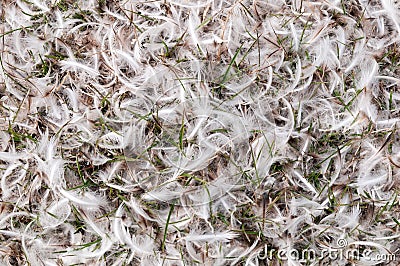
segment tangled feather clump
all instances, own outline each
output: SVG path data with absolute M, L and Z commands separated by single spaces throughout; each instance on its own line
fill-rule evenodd
M 320 256 L 299 262 L 294 259 L 280 260 L 276 254 L 267 254 L 266 250 L 315 250 L 319 255 L 324 248 L 336 248 L 339 240 L 386 254 L 397 254 L 400 244 L 399 190 L 400 184 L 400 135 L 398 130 L 400 99 L 400 12 L 398 2 L 390 0 L 313 1 L 299 0 L 206 0 L 141 1 L 67 0 L 3 0 L 0 9 L 0 244 L 0 265 L 301 265 L 376 265 L 383 262 L 362 256 L 357 259 Z

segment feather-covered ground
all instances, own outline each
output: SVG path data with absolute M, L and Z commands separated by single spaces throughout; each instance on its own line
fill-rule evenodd
M 354 265 L 398 265 L 400 242 L 399 192 L 400 182 L 400 135 L 398 131 L 400 96 L 400 9 L 396 0 L 311 1 L 301 0 L 206 0 L 141 1 L 69 0 L 2 0 L 0 9 L 0 265 Z M 330 248 L 335 251 L 356 248 L 360 256 L 330 256 L 323 252 Z M 315 251 L 314 256 L 281 256 L 286 252 Z

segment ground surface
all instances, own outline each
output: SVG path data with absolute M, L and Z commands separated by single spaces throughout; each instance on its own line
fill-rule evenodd
M 0 11 L 0 265 L 351 265 L 398 264 L 393 256 L 400 247 L 399 187 L 400 147 L 398 127 L 400 98 L 400 10 L 396 1 L 386 0 L 316 1 L 288 0 L 250 1 L 210 0 L 138 1 L 2 0 Z

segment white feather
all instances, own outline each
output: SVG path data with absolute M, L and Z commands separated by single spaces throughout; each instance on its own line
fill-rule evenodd
M 190 242 L 207 242 L 211 243 L 216 241 L 220 241 L 225 242 L 235 238 L 239 236 L 237 235 L 239 234 L 227 231 L 226 232 L 222 232 L 213 234 L 203 234 L 199 235 L 192 233 L 182 238 L 182 240 L 184 240 Z

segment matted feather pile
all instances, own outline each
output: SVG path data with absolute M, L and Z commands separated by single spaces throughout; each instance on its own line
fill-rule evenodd
M 359 265 L 398 264 L 398 261 L 372 260 L 364 254 L 356 258 L 324 256 L 323 249 L 356 247 L 370 250 L 370 255 L 398 254 L 400 231 L 399 195 L 400 177 L 400 135 L 398 131 L 400 99 L 400 8 L 397 1 L 389 0 L 303 0 L 170 0 L 160 1 L 50 0 L 2 0 L 0 11 L 0 265 Z M 305 258 L 282 258 L 279 252 L 313 250 L 316 256 Z

